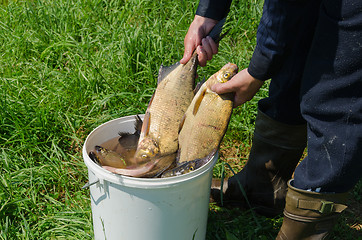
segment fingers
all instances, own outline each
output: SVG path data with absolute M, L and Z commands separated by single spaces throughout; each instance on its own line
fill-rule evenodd
M 183 57 L 180 61 L 181 64 L 185 64 L 188 62 L 197 46 L 199 45 L 201 41 L 194 37 L 192 33 L 187 33 L 187 34 L 184 41 L 184 55 Z
M 186 64 L 189 60 L 191 57 L 194 50 L 192 47 L 193 46 L 186 46 L 185 44 L 185 49 L 183 57 L 180 61 L 181 64 Z
M 223 93 L 233 92 L 235 93 L 234 100 L 234 108 L 252 99 L 261 87 L 264 82 L 257 79 L 253 77 L 248 73 L 247 69 L 243 69 L 231 79 L 225 83 L 218 83 L 212 86 L 211 90 L 219 94 L 225 94 Z
M 205 66 L 207 61 L 211 60 L 213 56 L 214 55 L 218 53 L 218 46 L 211 37 L 207 36 L 207 37 L 202 39 L 201 44 L 196 49 L 198 55 L 199 65 L 201 66 Z
M 222 94 L 230 92 L 234 92 L 231 86 L 230 81 L 229 81 L 225 83 L 217 83 L 211 86 L 211 90 L 217 93 L 218 94 Z
M 218 22 L 212 19 L 203 17 L 196 15 L 195 18 L 191 24 L 187 33 L 184 40 L 184 53 L 183 57 L 180 61 L 181 64 L 186 64 L 189 60 L 195 50 L 198 54 L 199 66 L 205 66 L 207 61 L 211 60 L 213 55 L 218 52 L 218 44 L 215 43 L 211 37 L 204 37 L 209 33 L 212 28 Z

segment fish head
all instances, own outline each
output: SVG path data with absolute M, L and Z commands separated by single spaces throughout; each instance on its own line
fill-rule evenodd
M 158 144 L 154 139 L 147 137 L 145 137 L 138 145 L 137 149 L 135 153 L 135 160 L 140 163 L 148 161 L 153 158 L 157 157 L 159 155 L 160 151 L 159 145 Z
M 184 170 L 184 173 L 188 173 L 194 170 L 195 170 L 196 166 L 196 162 L 194 161 L 192 161 L 188 163 Z
M 218 82 L 223 83 L 224 83 L 230 80 L 233 76 L 237 74 L 238 70 L 237 64 L 229 63 L 225 65 L 216 73 L 216 78 Z
M 95 152 L 101 156 L 104 156 L 110 151 L 105 148 L 101 146 L 97 145 L 96 145 L 94 149 L 95 149 Z

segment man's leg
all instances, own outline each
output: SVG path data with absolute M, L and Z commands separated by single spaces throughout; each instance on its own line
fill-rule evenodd
M 280 33 L 284 34 L 290 34 L 290 40 L 283 56 L 284 61 L 281 68 L 273 77 L 269 89 L 269 97 L 260 101 L 258 105 L 259 110 L 256 118 L 254 136 L 249 159 L 244 169 L 226 182 L 224 200 L 225 205 L 244 207 L 248 207 L 240 189 L 238 182 L 242 185 L 253 208 L 260 214 L 272 216 L 282 213 L 284 206 L 287 183 L 302 155 L 306 144 L 306 124 L 300 113 L 300 84 L 303 73 L 304 66 L 313 36 L 318 14 L 319 2 L 313 0 L 300 5 L 290 5 L 288 1 L 283 3 L 285 8 L 290 7 L 299 17 L 291 16 L 295 24 L 293 33 Z M 269 21 L 263 18 L 275 14 L 268 12 L 279 7 L 270 7 L 266 1 L 262 18 L 263 28 L 268 28 Z M 212 189 L 212 197 L 217 200 L 221 194 L 217 189 Z
M 362 90 L 362 2 L 358 0 L 349 1 L 341 0 L 327 0 L 322 3 L 321 11 L 313 43 L 307 63 L 302 85 L 302 94 L 301 111 L 308 124 L 308 155 L 297 167 L 288 192 L 283 224 L 277 239 L 325 239 L 339 214 L 345 208 L 346 194 L 358 181 L 362 175 Z

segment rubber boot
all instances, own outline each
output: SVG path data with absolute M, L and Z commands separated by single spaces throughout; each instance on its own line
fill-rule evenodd
M 210 200 L 214 201 L 223 206 L 230 207 L 236 207 L 248 209 L 249 205 L 243 195 L 238 183 L 239 181 L 246 193 L 249 202 L 252 208 L 258 213 L 262 215 L 272 217 L 282 213 L 285 205 L 285 199 L 287 187 L 287 182 L 291 177 L 293 172 L 301 157 L 306 146 L 306 125 L 288 125 L 274 120 L 259 110 L 255 122 L 255 127 L 252 147 L 248 161 L 243 169 L 236 175 L 224 181 L 223 188 L 223 202 L 221 202 L 220 186 L 221 182 L 217 179 L 213 179 Z
M 285 206 L 283 223 L 276 240 L 312 240 L 327 239 L 329 232 L 335 224 L 337 218 L 342 211 L 348 207 L 345 205 L 347 198 L 347 193 L 340 193 L 336 194 L 332 193 L 320 193 L 298 189 L 292 186 L 292 180 L 288 182 L 288 192 L 286 198 L 286 206 Z

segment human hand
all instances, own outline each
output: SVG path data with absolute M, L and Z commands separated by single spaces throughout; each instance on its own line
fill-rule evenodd
M 205 66 L 207 61 L 212 59 L 212 56 L 218 52 L 218 44 L 216 44 L 212 38 L 207 36 L 207 35 L 215 25 L 216 25 L 217 21 L 212 19 L 196 15 L 194 19 L 189 28 L 184 40 L 184 56 L 180 61 L 181 65 L 187 63 L 191 57 L 195 49 L 198 55 L 199 66 Z
M 234 108 L 252 99 L 261 87 L 264 82 L 253 77 L 248 73 L 247 69 L 244 69 L 238 73 L 232 78 L 228 81 L 224 83 L 220 83 L 214 84 L 211 88 L 211 90 L 219 94 L 225 94 L 223 93 L 233 92 L 235 93 L 234 100 Z

